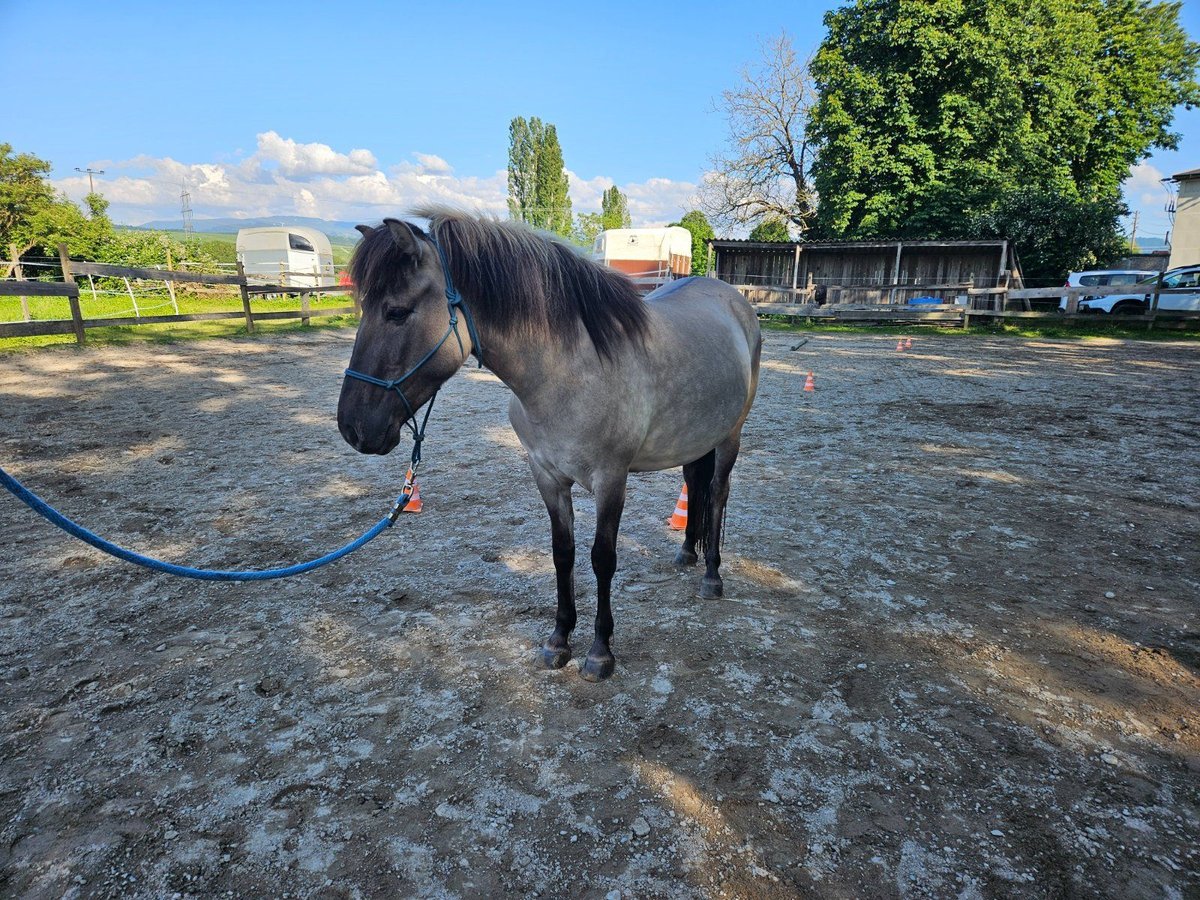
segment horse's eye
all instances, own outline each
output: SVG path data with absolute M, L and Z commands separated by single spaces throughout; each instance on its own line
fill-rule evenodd
M 412 310 L 400 307 L 389 307 L 385 313 L 385 319 L 391 322 L 400 323 L 404 321 L 412 314 Z

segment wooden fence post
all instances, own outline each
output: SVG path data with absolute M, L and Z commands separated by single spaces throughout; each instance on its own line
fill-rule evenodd
M 239 260 L 237 264 L 237 269 L 239 280 L 239 286 L 243 307 L 247 330 L 248 333 L 252 333 L 254 329 L 254 323 L 250 304 L 250 300 L 243 263 Z
M 1075 316 L 1078 312 L 1078 305 L 1081 298 L 1081 290 L 1077 288 L 1068 288 L 1068 298 L 1065 312 L 1067 316 Z
M 1152 330 L 1157 313 L 1163 281 L 1164 272 L 1160 271 L 1155 282 L 1155 288 L 1148 311 L 1147 327 L 1147 331 Z
M 300 296 L 301 320 L 302 326 L 308 326 L 310 323 L 309 311 L 310 312 L 310 291 L 301 291 Z
M 12 259 L 10 271 L 14 273 L 16 280 L 21 281 L 25 280 L 22 266 L 20 262 L 20 256 L 19 251 L 15 243 L 10 243 L 9 247 Z M 24 321 L 28 322 L 31 321 L 31 316 L 27 297 L 22 296 L 18 298 L 21 306 Z
M 68 297 L 68 299 L 77 343 L 81 346 L 85 344 L 85 333 L 78 294 L 76 293 Z M 68 250 L 66 245 L 60 243 L 58 247 L 60 262 L 65 283 L 74 285 L 74 279 L 71 270 Z

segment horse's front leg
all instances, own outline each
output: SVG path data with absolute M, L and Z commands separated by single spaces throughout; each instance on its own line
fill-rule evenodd
M 716 446 L 710 501 L 712 505 L 708 525 L 705 556 L 706 570 L 697 595 L 702 599 L 717 599 L 723 596 L 723 582 L 719 573 L 721 561 L 720 548 L 725 511 L 729 495 L 731 471 L 736 461 L 740 447 L 740 431 Z
M 550 517 L 553 559 L 556 571 L 557 593 L 557 609 L 554 629 L 538 653 L 538 661 L 544 668 L 555 669 L 562 668 L 571 658 L 570 637 L 577 620 L 574 584 L 575 543 L 574 538 L 574 518 L 570 481 L 564 482 L 534 467 L 534 475 Z
M 595 485 L 597 527 L 592 552 L 592 563 L 597 582 L 597 606 L 594 641 L 580 670 L 582 677 L 589 681 L 601 681 L 611 676 L 615 668 L 615 659 L 611 650 L 611 641 L 614 629 L 611 607 L 611 583 L 616 570 L 616 541 L 625 500 L 627 475 L 623 472 L 618 476 L 602 479 Z

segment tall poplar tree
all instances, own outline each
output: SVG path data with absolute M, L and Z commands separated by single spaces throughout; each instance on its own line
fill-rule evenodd
M 631 220 L 626 197 L 615 185 L 602 193 L 601 224 L 603 230 L 630 228 Z
M 536 205 L 536 180 L 538 148 L 542 141 L 544 129 L 541 120 L 536 117 L 527 120 L 523 117 L 516 117 L 510 121 L 509 137 L 508 202 L 510 217 L 515 220 L 528 222 Z
M 566 236 L 571 234 L 573 223 L 568 189 L 569 185 L 555 126 L 543 122 L 538 118 L 515 117 L 510 123 L 508 182 L 508 205 L 511 218 Z

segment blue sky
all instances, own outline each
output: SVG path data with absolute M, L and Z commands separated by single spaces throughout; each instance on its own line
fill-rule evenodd
M 119 222 L 178 216 L 180 183 L 186 180 L 197 216 L 299 214 L 342 219 L 377 219 L 423 200 L 442 199 L 499 211 L 503 208 L 508 122 L 514 115 L 538 116 L 557 125 L 578 213 L 598 209 L 600 193 L 614 182 L 629 195 L 635 220 L 648 224 L 670 221 L 689 208 L 710 156 L 722 143 L 726 126 L 712 103 L 759 54 L 759 41 L 786 28 L 801 53 L 815 48 L 824 32 L 820 17 L 837 2 L 746 4 L 695 2 L 673 6 L 645 3 L 412 3 L 208 2 L 204 4 L 34 2 L 0 1 L 0 79 L 20 109 L 7 117 L 0 139 L 53 161 L 56 181 L 73 197 L 87 191 L 74 166 L 106 169 L 100 181 Z M 1200 165 L 1200 111 L 1180 112 L 1175 126 L 1184 136 L 1179 153 L 1158 152 L 1134 173 L 1126 193 L 1141 212 L 1140 234 L 1162 234 L 1167 226 L 1159 177 Z M 1198 3 L 1184 3 L 1183 22 L 1193 36 L 1200 34 Z

